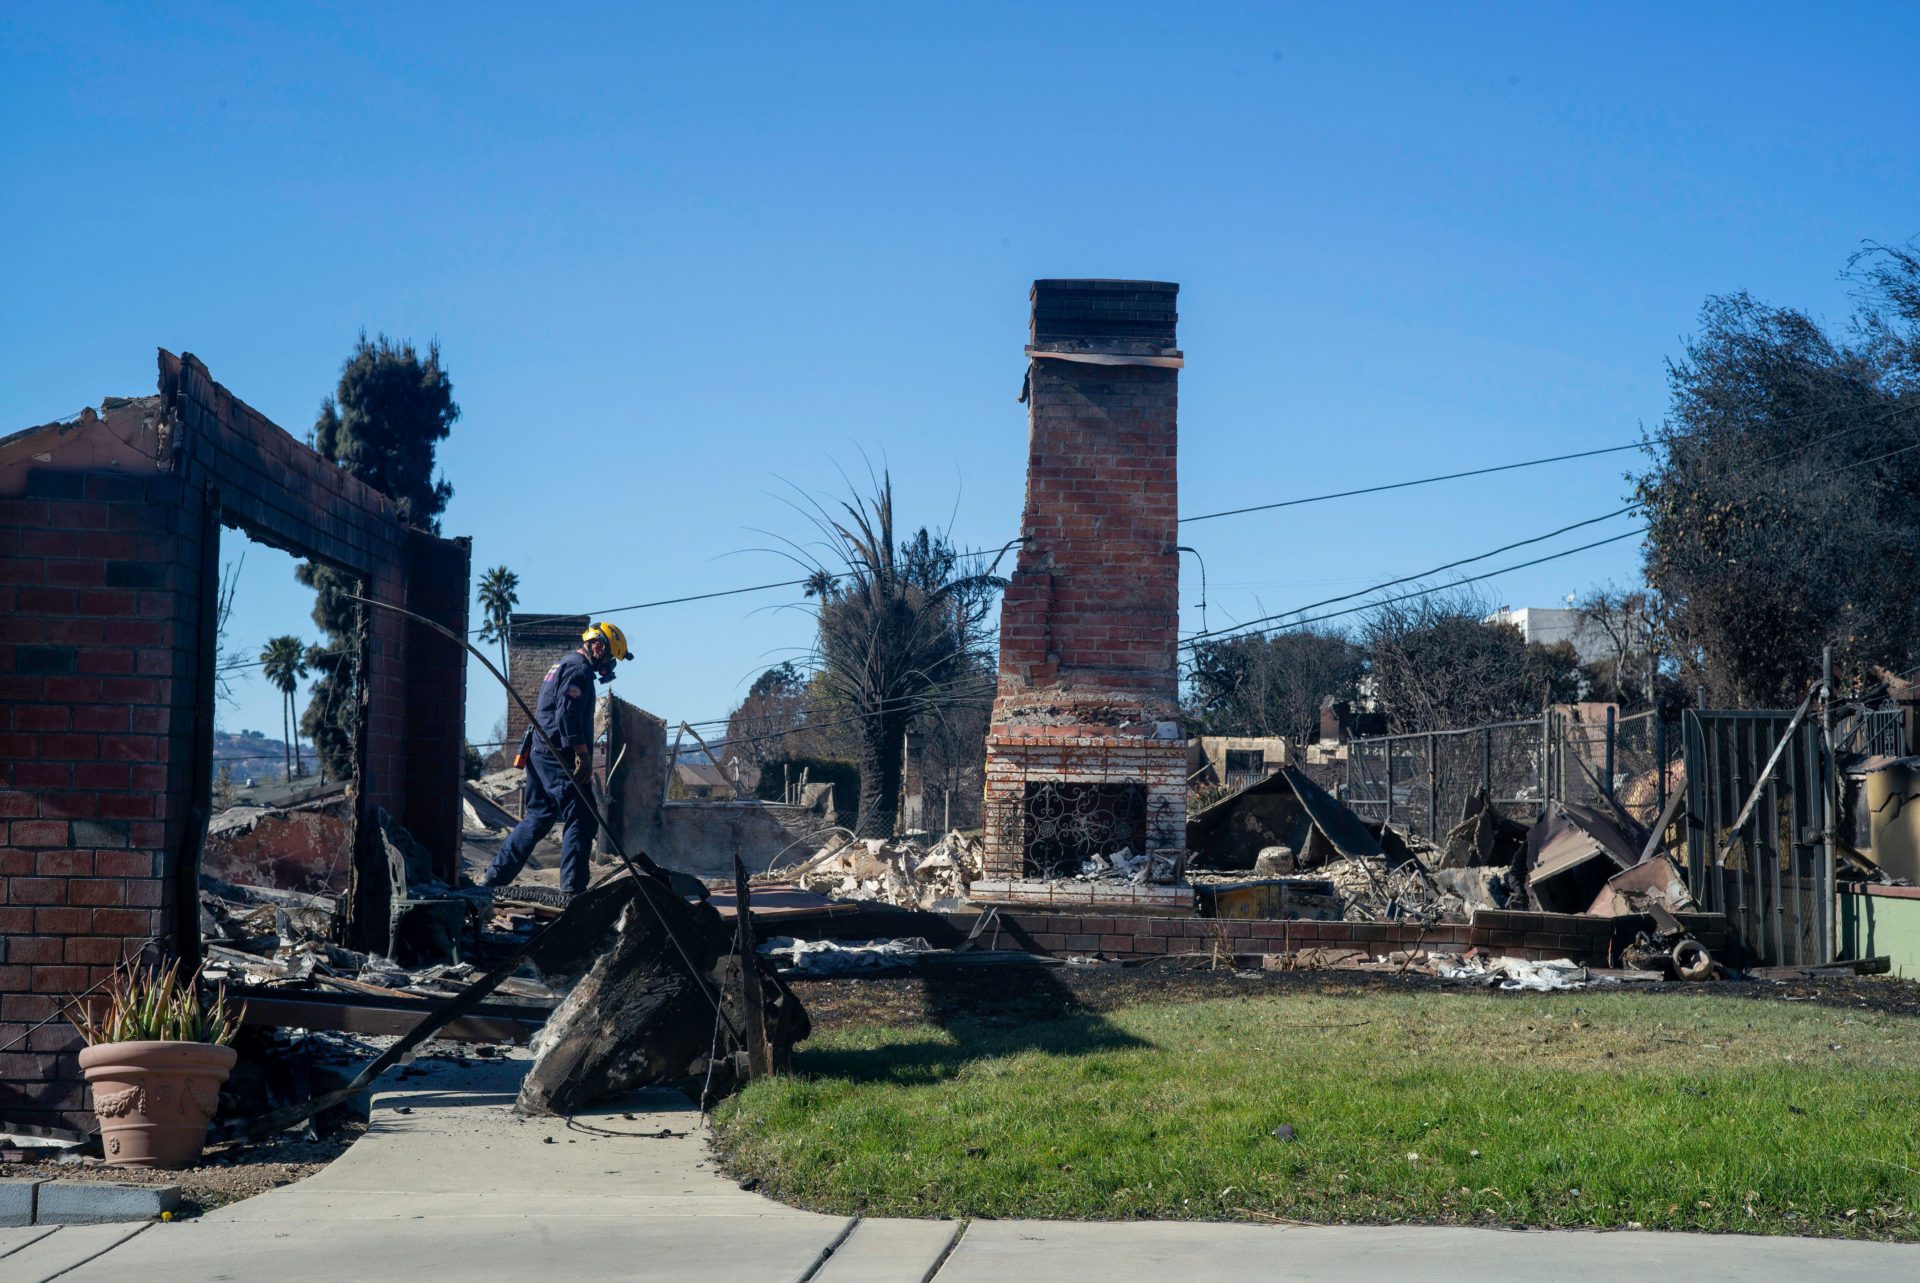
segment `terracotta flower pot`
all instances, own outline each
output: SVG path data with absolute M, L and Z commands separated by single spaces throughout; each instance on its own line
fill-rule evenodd
M 235 1049 L 206 1043 L 170 1041 L 133 1041 L 85 1047 L 79 1052 L 79 1064 L 92 1090 L 95 1113 L 101 1129 L 104 1157 L 109 1164 L 173 1169 L 189 1165 L 200 1156 L 209 1123 L 218 1107 L 219 1091 L 237 1060 Z

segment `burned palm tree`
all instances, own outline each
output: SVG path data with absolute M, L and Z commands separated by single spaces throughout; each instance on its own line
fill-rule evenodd
M 913 718 L 960 702 L 990 699 L 992 683 L 974 644 L 998 580 L 987 574 L 959 575 L 960 557 L 942 535 L 922 529 L 904 543 L 897 541 L 890 476 L 882 475 L 872 496 L 857 496 L 830 509 L 816 504 L 812 517 L 825 539 L 826 564 L 814 564 L 805 592 L 817 605 L 816 665 L 833 708 L 814 712 L 845 720 L 854 734 L 861 782 L 860 834 L 891 835 L 900 801 L 905 738 Z

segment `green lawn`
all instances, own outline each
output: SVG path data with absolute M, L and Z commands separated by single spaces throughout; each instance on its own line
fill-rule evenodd
M 718 1113 L 717 1141 L 729 1171 L 792 1203 L 837 1212 L 908 1216 L 1285 1219 L 1313 1222 L 1434 1222 L 1623 1227 L 1920 1238 L 1920 1020 L 1809 1004 L 1613 993 L 1512 996 L 1477 993 L 1260 994 L 1250 996 L 1184 1004 L 1159 1003 L 1019 1025 L 968 1018 L 907 1028 L 864 1025 L 828 1032 L 805 1044 L 792 1077 L 755 1083 Z M 1296 1131 L 1292 1142 L 1270 1134 L 1283 1123 Z

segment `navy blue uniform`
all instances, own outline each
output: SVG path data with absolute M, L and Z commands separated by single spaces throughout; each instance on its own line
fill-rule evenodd
M 593 740 L 594 672 L 588 660 L 576 651 L 552 666 L 544 678 L 535 707 L 535 722 L 564 756 L 557 759 L 536 734 L 533 738 L 523 792 L 523 817 L 502 846 L 485 875 L 484 883 L 493 887 L 510 883 L 524 866 L 533 849 L 558 820 L 563 826 L 561 871 L 563 890 L 574 895 L 586 889 L 589 876 L 589 852 L 598 823 L 572 784 L 568 750 L 577 750 L 583 763 Z M 585 769 L 578 776 L 580 789 L 592 789 Z

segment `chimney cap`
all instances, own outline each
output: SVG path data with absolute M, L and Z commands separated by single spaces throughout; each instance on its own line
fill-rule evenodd
M 1038 351 L 1103 352 L 1140 355 L 1176 355 L 1177 283 L 1128 279 L 1050 278 L 1035 280 L 1031 288 L 1031 346 Z

